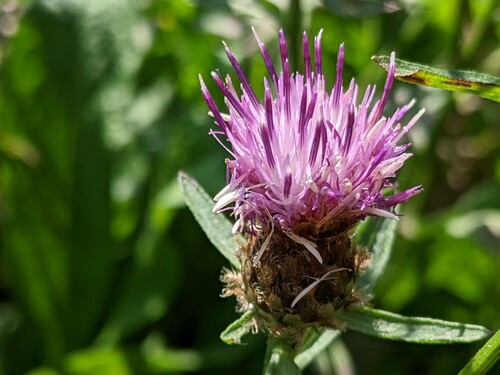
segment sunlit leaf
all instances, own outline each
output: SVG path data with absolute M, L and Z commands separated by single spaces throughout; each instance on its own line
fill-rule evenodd
M 211 242 L 232 265 L 236 268 L 240 268 L 239 261 L 235 254 L 239 246 L 239 242 L 243 243 L 243 239 L 237 237 L 232 234 L 232 224 L 221 214 L 212 213 L 213 201 L 200 185 L 192 178 L 183 172 L 179 172 L 179 183 L 185 196 L 186 203 Z
M 486 373 L 496 362 L 500 360 L 500 330 L 498 330 L 485 344 L 474 356 L 464 368 L 460 371 L 458 375 L 481 375 Z
M 199 352 L 188 349 L 174 349 L 167 346 L 166 345 L 162 336 L 156 332 L 146 338 L 142 345 L 141 350 L 144 356 L 144 360 L 148 368 L 152 370 L 155 373 L 182 373 L 195 371 L 199 371 L 201 366 L 202 366 L 203 360 Z
M 338 317 L 345 322 L 347 328 L 368 335 L 378 337 L 384 339 L 417 343 L 426 344 L 443 344 L 466 343 L 483 339 L 491 336 L 491 331 L 484 327 L 476 325 L 465 324 L 421 317 L 407 317 L 385 311 L 364 307 L 355 307 L 338 312 Z
M 74 375 L 108 374 L 121 375 L 131 375 L 135 372 L 131 367 L 130 361 L 127 355 L 123 350 L 112 348 L 91 348 L 72 353 L 65 359 L 64 369 L 64 373 Z
M 444 230 L 441 235 L 435 239 L 429 247 L 429 264 L 424 274 L 420 276 L 427 286 L 434 289 L 442 289 L 466 302 L 473 303 L 479 303 L 485 299 L 491 293 L 487 287 L 490 280 L 494 278 L 495 267 L 484 248 L 470 237 L 462 238 L 456 238 L 449 236 Z
M 131 2 L 122 2 L 119 6 L 115 0 L 91 0 L 83 2 L 75 2 L 63 0 L 41 0 L 33 3 L 26 16 L 39 32 L 40 48 L 42 52 L 46 82 L 40 86 L 40 96 L 55 98 L 50 108 L 63 114 L 62 123 L 55 123 L 43 112 L 38 112 L 34 117 L 38 121 L 35 126 L 44 129 L 48 136 L 59 140 L 68 154 L 58 155 L 57 161 L 61 169 L 70 176 L 68 185 L 59 191 L 60 198 L 67 206 L 69 213 L 67 228 L 58 223 L 51 224 L 67 244 L 69 301 L 64 308 L 65 338 L 69 347 L 79 347 L 92 338 L 110 304 L 110 296 L 117 272 L 115 248 L 109 231 L 112 213 L 110 190 L 113 158 L 104 135 L 106 127 L 113 121 L 123 124 L 119 116 L 129 107 L 135 82 L 145 50 L 130 30 L 137 30 L 140 16 Z M 50 153 L 61 148 L 52 143 L 39 148 Z M 44 172 L 50 177 L 54 172 L 49 170 Z M 44 104 L 39 104 L 36 110 L 40 111 Z M 62 135 L 58 133 L 61 129 L 67 130 Z M 54 183 L 51 189 L 61 188 Z M 50 161 L 50 155 L 43 155 Z M 49 180 L 58 180 L 52 176 Z
M 440 69 L 399 59 L 396 59 L 396 68 L 395 77 L 400 81 L 453 91 L 474 94 L 500 103 L 500 78 L 486 74 L 470 71 Z M 375 56 L 371 58 L 380 66 L 388 71 L 390 56 Z
M 39 164 L 40 160 L 40 154 L 38 149 L 30 142 L 28 140 L 11 133 L 4 132 L 0 132 L 0 153 L 5 153 L 9 158 L 17 159 L 23 161 L 26 165 L 31 166 L 35 166 Z

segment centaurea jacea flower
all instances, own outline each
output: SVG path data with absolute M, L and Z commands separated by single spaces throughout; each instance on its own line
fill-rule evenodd
M 225 98 L 228 114 L 221 113 L 200 76 L 202 94 L 219 128 L 211 132 L 232 156 L 227 160 L 228 184 L 216 197 L 215 211 L 231 210 L 236 219 L 234 232 L 245 232 L 249 238 L 249 247 L 240 251 L 243 277 L 240 290 L 232 294 L 244 294 L 251 305 L 257 305 L 269 312 L 298 314 L 304 322 L 325 320 L 324 316 L 359 299 L 354 289 L 356 277 L 366 267 L 368 254 L 351 242 L 353 227 L 367 216 L 380 216 L 397 219 L 393 207 L 422 191 L 419 186 L 397 193 L 388 194 L 396 172 L 411 155 L 406 152 L 410 144 L 397 144 L 421 115 L 422 110 L 404 126 L 399 123 L 414 103 L 398 108 L 391 117 L 383 117 L 383 111 L 388 101 L 395 74 L 395 58 L 392 54 L 388 75 L 381 98 L 373 104 L 376 88 L 368 86 L 358 105 L 358 87 L 352 79 L 345 91 L 343 83 L 344 45 L 339 46 L 335 84 L 331 91 L 327 90 L 322 66 L 321 31 L 314 40 L 314 61 L 311 61 L 309 41 L 304 32 L 303 41 L 304 74 L 291 73 L 285 36 L 280 30 L 279 41 L 282 71 L 278 74 L 264 45 L 255 35 L 271 80 L 264 78 L 264 99 L 258 99 L 232 52 L 225 46 L 227 55 L 240 81 L 241 96 L 229 76 L 224 80 L 214 71 L 212 76 Z M 225 146 L 225 137 L 231 146 Z

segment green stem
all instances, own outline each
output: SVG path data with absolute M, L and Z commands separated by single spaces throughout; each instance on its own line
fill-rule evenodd
M 500 358 L 500 328 L 485 344 L 474 356 L 464 368 L 460 371 L 458 375 L 478 375 L 485 374 Z
M 270 334 L 268 338 L 264 364 L 264 368 L 263 375 L 300 375 L 301 373 L 294 361 L 295 354 L 292 346 L 287 339 Z

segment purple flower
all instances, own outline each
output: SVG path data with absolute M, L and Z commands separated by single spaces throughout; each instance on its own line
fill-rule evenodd
M 321 264 L 322 258 L 316 248 L 316 244 L 302 236 L 296 229 L 304 224 L 313 224 L 319 233 L 332 227 L 332 223 L 342 223 L 343 231 L 368 216 L 381 216 L 397 219 L 393 207 L 423 190 L 419 186 L 397 193 L 389 192 L 397 171 L 411 154 L 406 152 L 410 144 L 397 144 L 422 114 L 423 109 L 404 126 L 400 122 L 415 101 L 397 109 L 392 116 L 384 117 L 383 112 L 388 100 L 395 73 L 395 57 L 392 53 L 388 75 L 381 98 L 373 104 L 376 88 L 369 86 L 359 102 L 357 85 L 352 79 L 345 91 L 343 83 L 344 45 L 340 46 L 337 60 L 336 81 L 331 92 L 327 89 L 322 67 L 321 32 L 314 39 L 314 62 L 311 61 L 309 42 L 304 32 L 303 39 L 304 73 L 291 73 L 287 47 L 283 31 L 279 32 L 279 40 L 282 71 L 278 74 L 263 43 L 256 37 L 265 64 L 271 79 L 264 78 L 264 99 L 258 99 L 238 62 L 226 45 L 226 53 L 241 83 L 241 96 L 229 76 L 224 81 L 217 72 L 212 72 L 212 77 L 224 96 L 228 114 L 221 113 L 200 76 L 202 93 L 219 129 L 210 131 L 232 157 L 226 160 L 228 174 L 228 184 L 216 197 L 215 211 L 231 209 L 236 220 L 234 231 L 267 236 L 268 241 L 275 229 L 281 231 L 294 241 L 305 246 Z M 262 250 L 256 257 L 257 262 L 267 246 L 263 240 Z M 224 137 L 230 143 L 226 147 Z

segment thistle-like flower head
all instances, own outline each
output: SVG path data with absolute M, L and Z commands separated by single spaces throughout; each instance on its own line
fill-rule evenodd
M 392 53 L 386 82 L 380 99 L 375 100 L 376 88 L 369 86 L 359 101 L 358 88 L 353 79 L 345 90 L 343 84 L 344 45 L 339 48 L 335 83 L 332 90 L 327 89 L 322 66 L 321 31 L 314 40 L 314 63 L 311 58 L 309 40 L 304 32 L 303 39 L 304 73 L 291 73 L 285 36 L 280 30 L 279 39 L 282 72 L 278 73 L 266 48 L 256 35 L 257 42 L 271 79 L 264 77 L 264 97 L 259 100 L 232 52 L 225 46 L 227 55 L 241 83 L 238 90 L 229 76 L 224 80 L 214 71 L 211 75 L 224 96 L 228 113 L 221 113 L 200 76 L 202 93 L 219 129 L 210 131 L 232 157 L 226 160 L 228 175 L 227 185 L 216 197 L 214 211 L 231 210 L 236 219 L 233 232 L 247 232 L 249 243 L 238 251 L 242 268 L 236 279 L 227 271 L 223 279 L 226 283 L 225 295 L 236 294 L 241 312 L 255 306 L 280 318 L 276 321 L 290 321 L 289 315 L 303 323 L 318 322 L 322 325 L 337 327 L 331 313 L 367 299 L 355 281 L 368 265 L 369 253 L 351 241 L 353 226 L 368 216 L 380 216 L 397 219 L 393 207 L 421 191 L 420 185 L 398 193 L 391 191 L 396 172 L 410 155 L 407 151 L 409 144 L 397 144 L 421 115 L 421 111 L 404 125 L 400 123 L 414 102 L 397 109 L 390 117 L 383 116 L 395 75 L 395 57 Z M 260 322 L 269 332 L 274 330 L 272 322 Z
M 322 67 L 321 32 L 314 39 L 314 62 L 311 63 L 309 41 L 304 32 L 303 41 L 304 73 L 291 73 L 285 37 L 280 30 L 279 39 L 282 71 L 278 74 L 264 45 L 256 36 L 261 53 L 270 75 L 270 81 L 264 77 L 264 99 L 258 99 L 232 52 L 225 46 L 227 55 L 241 83 L 241 96 L 229 76 L 224 81 L 217 72 L 212 72 L 213 78 L 225 97 L 228 114 L 221 113 L 200 76 L 203 96 L 220 129 L 210 132 L 223 144 L 221 136 L 230 142 L 228 151 L 232 158 L 226 160 L 228 172 L 228 184 L 217 196 L 215 210 L 232 209 L 237 220 L 234 230 L 257 233 L 273 226 L 296 238 L 293 228 L 302 223 L 313 223 L 319 227 L 327 227 L 332 221 L 356 222 L 368 216 L 383 216 L 397 219 L 393 207 L 421 191 L 421 187 L 417 187 L 389 195 L 383 194 L 392 184 L 395 173 L 411 154 L 405 152 L 410 144 L 397 145 L 399 141 L 420 116 L 420 112 L 404 126 L 400 122 L 414 102 L 399 108 L 390 117 L 383 116 L 395 75 L 395 60 L 392 54 L 388 75 L 381 98 L 373 104 L 376 88 L 368 86 L 360 102 L 358 100 L 358 88 L 353 78 L 345 91 L 343 85 L 344 45 L 340 46 L 337 62 L 336 81 L 331 91 L 327 89 Z

